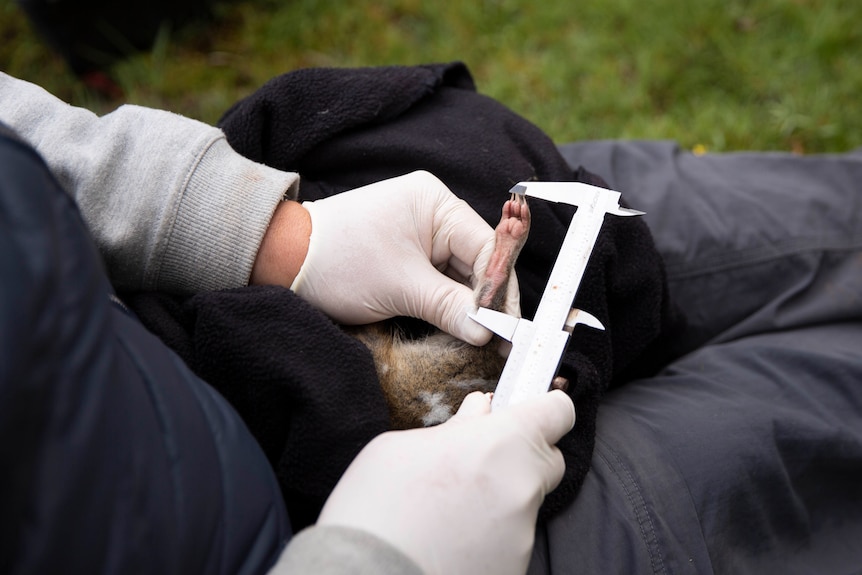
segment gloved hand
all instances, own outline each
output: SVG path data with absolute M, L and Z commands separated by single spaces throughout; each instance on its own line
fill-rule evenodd
M 480 281 L 494 248 L 494 230 L 465 202 L 455 197 L 441 181 L 427 172 L 414 172 L 407 175 L 383 181 L 317 201 L 302 203 L 311 216 L 311 234 L 308 253 L 290 289 L 338 321 L 347 324 L 365 324 L 396 316 L 407 316 L 420 318 L 474 345 L 483 345 L 491 339 L 490 332 L 467 317 L 466 311 L 474 307 L 472 288 Z M 513 281 L 510 285 L 507 312 L 520 314 L 517 284 Z
M 491 414 L 489 394 L 475 392 L 467 396 L 456 415 L 437 427 L 391 432 L 376 437 L 354 460 L 326 502 L 317 525 L 338 525 L 366 530 L 393 545 L 415 561 L 428 575 L 457 573 L 524 574 L 533 545 L 537 513 L 544 496 L 560 482 L 564 469 L 563 457 L 554 444 L 575 425 L 574 404 L 564 392 L 557 390 Z

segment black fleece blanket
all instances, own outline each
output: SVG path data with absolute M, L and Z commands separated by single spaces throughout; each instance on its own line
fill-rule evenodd
M 494 226 L 512 185 L 523 180 L 583 181 L 603 186 L 601 178 L 581 168 L 573 172 L 543 131 L 495 101 L 476 92 L 469 70 L 461 63 L 428 66 L 301 70 L 277 77 L 228 110 L 219 124 L 235 149 L 253 160 L 301 174 L 300 199 L 313 200 L 417 169 L 430 170 Z M 285 289 L 245 288 L 181 299 L 161 294 L 138 294 L 128 301 L 146 324 L 170 344 L 204 378 L 232 401 L 264 448 L 278 474 L 295 528 L 311 521 L 343 469 L 360 448 L 389 425 L 370 355 L 326 318 Z M 578 414 L 577 426 L 559 443 L 568 467 L 560 487 L 548 497 L 541 513 L 547 517 L 573 498 L 587 473 L 594 442 L 596 414 L 603 391 L 634 376 L 649 373 L 663 362 L 666 339 L 678 321 L 668 300 L 663 265 L 642 219 L 607 217 L 575 302 L 594 315 L 607 327 L 603 332 L 579 326 L 562 361 L 561 374 L 569 378 Z M 523 316 L 532 317 L 575 208 L 533 200 L 531 234 L 516 266 L 520 283 Z

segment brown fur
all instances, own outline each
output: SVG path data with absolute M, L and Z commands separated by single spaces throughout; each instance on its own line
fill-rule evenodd
M 505 362 L 500 352 L 501 341 L 496 335 L 488 345 L 481 347 L 472 346 L 440 331 L 419 339 L 405 337 L 391 322 L 381 322 L 370 325 L 348 328 L 349 332 L 371 350 L 381 385 L 389 407 L 393 427 L 401 429 L 433 425 L 444 421 L 453 415 L 466 394 L 476 390 L 487 392 L 494 390 Z M 483 280 L 475 291 L 475 305 L 502 311 L 506 300 L 506 290 L 513 266 L 527 238 L 530 222 L 530 215 L 524 196 L 514 196 L 504 204 L 501 221 L 497 226 L 495 248 Z

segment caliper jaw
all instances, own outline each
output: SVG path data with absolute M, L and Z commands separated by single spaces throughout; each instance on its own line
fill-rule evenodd
M 538 307 L 532 321 L 481 307 L 469 317 L 513 344 L 492 400 L 492 409 L 516 403 L 548 391 L 555 376 L 573 330 L 578 323 L 604 331 L 604 325 L 590 313 L 572 306 L 606 213 L 621 216 L 638 216 L 644 213 L 619 206 L 619 192 L 582 183 L 570 182 L 521 182 L 509 190 L 513 193 L 577 206 Z

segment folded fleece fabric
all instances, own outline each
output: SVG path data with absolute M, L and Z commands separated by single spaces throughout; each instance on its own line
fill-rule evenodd
M 478 93 L 467 67 L 460 63 L 346 69 L 328 68 L 305 69 L 278 76 L 230 108 L 219 122 L 233 148 L 250 159 L 301 175 L 300 200 L 314 200 L 421 168 L 434 174 L 493 226 L 512 185 L 525 180 L 578 181 L 604 186 L 603 179 L 583 168 L 572 171 L 548 135 L 495 100 Z M 263 446 L 279 477 L 295 529 L 312 522 L 324 500 L 351 459 L 372 437 L 388 428 L 388 417 L 369 353 L 325 317 L 286 289 L 250 287 L 181 298 L 164 294 L 126 294 L 127 301 L 144 322 L 182 356 L 196 372 L 230 399 Z M 576 328 L 559 370 L 568 380 L 579 418 L 574 429 L 558 443 L 568 466 L 562 484 L 546 498 L 541 516 L 550 516 L 575 496 L 588 470 L 595 439 L 596 414 L 604 390 L 634 377 L 650 374 L 667 360 L 667 341 L 682 321 L 669 300 L 663 264 L 643 219 L 607 217 L 574 303 L 599 318 L 607 330 Z M 532 231 L 517 263 L 523 317 L 532 317 L 575 209 L 571 206 L 532 201 Z M 415 331 L 417 321 L 404 320 L 407 331 Z

